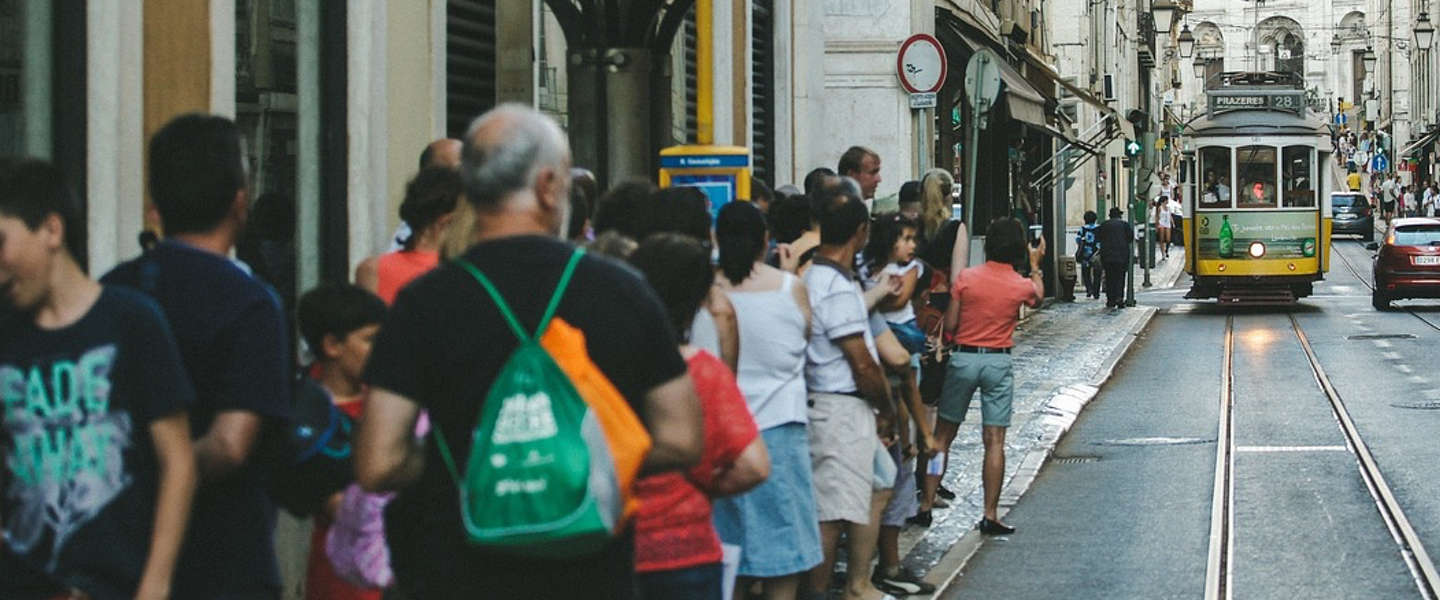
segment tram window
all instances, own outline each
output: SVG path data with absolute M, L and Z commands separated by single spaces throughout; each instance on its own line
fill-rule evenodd
M 1200 208 L 1215 209 L 1231 207 L 1232 193 L 1231 150 L 1224 147 L 1208 147 L 1200 149 L 1201 170 L 1204 174 L 1200 190 Z
M 1276 208 L 1277 172 L 1277 149 L 1269 146 L 1246 146 L 1237 149 L 1237 168 L 1239 172 L 1239 187 L 1237 191 L 1238 201 L 1237 208 Z
M 1308 208 L 1315 207 L 1315 193 L 1312 178 L 1312 155 L 1311 148 L 1307 146 L 1289 146 L 1284 148 L 1282 154 L 1283 162 L 1284 184 L 1283 206 L 1289 208 Z

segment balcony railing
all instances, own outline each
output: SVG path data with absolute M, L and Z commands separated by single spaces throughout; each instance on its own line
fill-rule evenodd
M 1139 61 L 1141 66 L 1145 68 L 1151 68 L 1155 66 L 1156 62 L 1154 19 L 1149 11 L 1138 11 L 1137 28 L 1139 40 L 1138 45 Z

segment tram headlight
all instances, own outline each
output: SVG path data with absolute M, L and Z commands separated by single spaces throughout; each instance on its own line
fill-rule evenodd
M 1255 241 L 1250 245 L 1248 250 L 1249 254 L 1252 258 L 1260 258 L 1264 256 L 1266 252 L 1266 248 L 1263 242 Z

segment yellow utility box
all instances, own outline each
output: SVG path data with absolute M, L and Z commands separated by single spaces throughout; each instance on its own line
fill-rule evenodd
M 746 147 L 702 145 L 682 145 L 663 149 L 660 154 L 659 186 L 663 188 L 687 186 L 699 188 L 709 199 L 712 219 L 724 205 L 736 200 L 750 200 L 750 151 Z

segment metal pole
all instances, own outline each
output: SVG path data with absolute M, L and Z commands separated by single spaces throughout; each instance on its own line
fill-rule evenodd
M 1125 306 L 1132 307 L 1136 305 L 1135 294 L 1135 253 L 1133 249 L 1127 252 L 1128 267 L 1127 272 L 1127 293 Z M 1137 177 L 1135 162 L 1139 157 L 1131 157 L 1131 165 L 1129 177 L 1130 188 L 1126 193 L 1130 198 L 1127 217 L 1133 233 L 1135 218 L 1134 213 L 1135 203 L 1134 199 Z
M 965 186 L 965 194 L 966 202 L 963 216 L 967 231 L 970 235 L 974 235 L 974 221 L 975 193 L 977 166 L 976 164 L 982 108 L 989 108 L 977 102 L 972 109 L 971 132 L 970 142 L 967 148 L 967 174 Z M 971 253 L 967 252 L 967 267 L 974 262 L 968 258 Z
M 1137 200 L 1142 200 L 1145 212 L 1145 218 L 1144 223 L 1146 246 L 1145 244 L 1146 256 L 1143 271 L 1143 281 L 1142 286 L 1146 288 L 1151 287 L 1150 272 L 1154 265 L 1156 245 L 1155 245 L 1154 234 L 1158 232 L 1151 224 L 1152 210 L 1148 202 L 1137 198 Z

